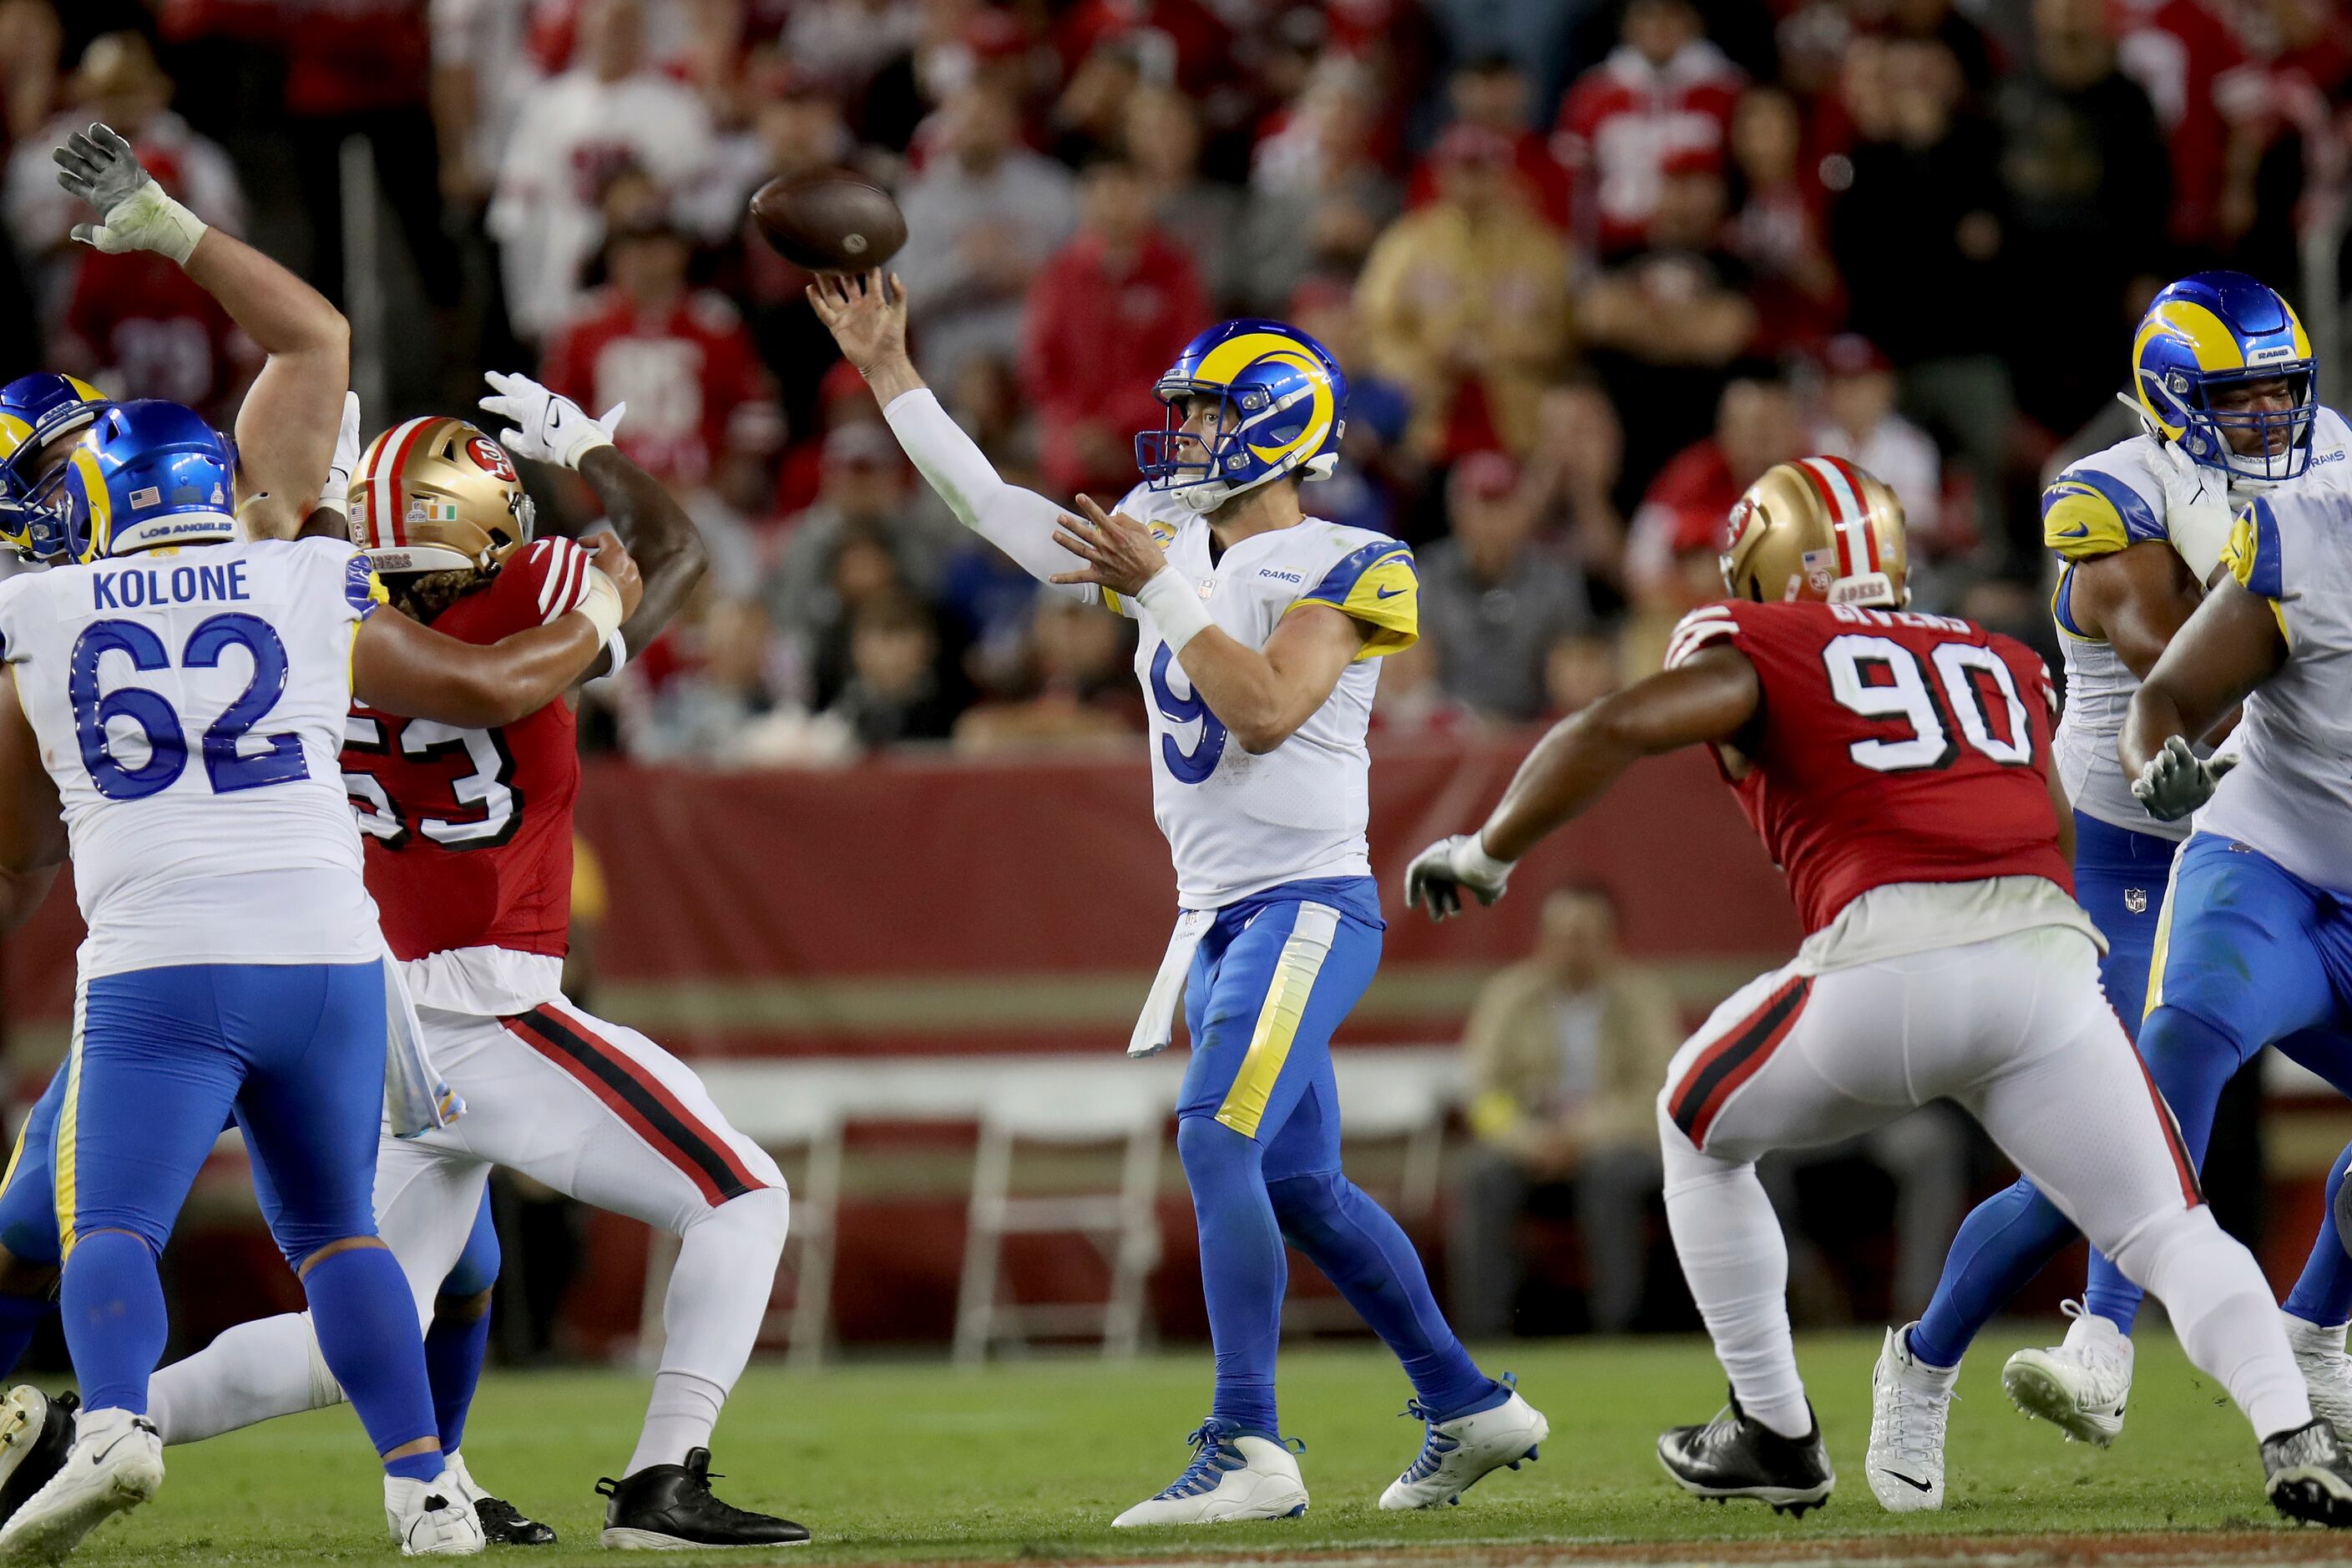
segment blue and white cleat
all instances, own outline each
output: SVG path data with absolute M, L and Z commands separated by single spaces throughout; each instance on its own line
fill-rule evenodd
M 1187 1439 L 1196 1450 L 1193 1461 L 1169 1489 L 1116 1516 L 1114 1527 L 1188 1525 L 1297 1517 L 1306 1513 L 1309 1499 L 1294 1456 L 1304 1445 L 1238 1428 L 1212 1416 Z
M 1425 1441 L 1418 1458 L 1383 1493 L 1378 1505 L 1386 1511 L 1425 1509 L 1458 1503 L 1461 1493 L 1496 1468 L 1512 1468 L 1538 1457 L 1537 1446 L 1549 1436 L 1549 1421 L 1517 1392 L 1515 1377 L 1507 1373 L 1501 1381 L 1509 1394 L 1501 1404 L 1441 1423 L 1419 1402 L 1409 1402 L 1404 1414 L 1426 1423 Z

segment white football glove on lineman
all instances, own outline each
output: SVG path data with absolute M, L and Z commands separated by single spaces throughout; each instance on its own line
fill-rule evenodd
M 1460 911 L 1462 889 L 1467 888 L 1484 906 L 1491 906 L 1503 893 L 1515 863 L 1496 859 L 1485 851 L 1479 834 L 1450 836 L 1425 848 L 1409 865 L 1406 875 L 1407 903 L 1423 907 L 1433 921 L 1443 921 Z
M 613 444 L 614 433 L 626 411 L 626 402 L 617 404 L 600 419 L 591 418 L 575 402 L 553 393 L 525 374 L 488 372 L 485 378 L 498 395 L 482 398 L 478 405 L 488 413 L 513 423 L 500 432 L 499 440 L 513 455 L 575 469 L 589 453 Z
M 352 478 L 362 451 L 360 437 L 361 405 L 357 392 L 346 391 L 335 448 L 317 506 L 322 509 L 331 509 L 349 516 L 348 498 Z
M 2235 521 L 2228 481 L 2220 473 L 2196 462 L 2178 443 L 2167 439 L 2159 441 L 2164 461 L 2159 475 L 2166 508 L 2166 524 L 2171 542 L 2200 586 L 2210 577 L 2226 547 Z
M 2235 756 L 2200 759 L 2187 742 L 2178 735 L 2168 738 L 2162 750 L 2151 758 L 2131 787 L 2134 794 L 2150 816 L 2164 822 L 2177 821 L 2192 814 L 2212 797 L 2220 779 L 2237 764 Z
M 92 123 L 86 132 L 75 132 L 53 154 L 61 187 L 88 203 L 100 214 L 100 223 L 74 226 L 70 237 L 109 254 L 149 249 L 184 265 L 208 226 L 166 193 L 138 160 L 130 143 L 104 123 Z

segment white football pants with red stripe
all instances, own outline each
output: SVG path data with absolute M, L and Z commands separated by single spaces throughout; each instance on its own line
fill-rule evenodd
M 400 1261 L 424 1322 L 468 1237 L 491 1165 L 504 1166 L 592 1205 L 643 1221 L 682 1238 L 664 1306 L 665 1343 L 656 1387 L 658 1405 L 665 1381 L 704 1390 L 710 1417 L 746 1364 L 767 1310 L 790 1213 L 785 1183 L 772 1158 L 727 1123 L 691 1069 L 646 1037 L 557 1001 L 509 1019 L 418 1009 L 432 1061 L 467 1105 L 457 1121 L 413 1139 L 384 1138 L 379 1145 L 375 1200 L 380 1236 Z M 187 1442 L 342 1398 L 317 1351 L 307 1313 L 237 1325 L 203 1352 L 160 1372 L 151 1401 L 166 1443 Z
M 2189 1358 L 2224 1385 L 2264 1437 L 2307 1423 L 2309 1407 L 2267 1283 L 2249 1253 L 2214 1224 L 2175 1125 L 2100 988 L 2093 943 L 2073 928 L 2047 927 L 1811 974 L 1795 964 L 1759 978 L 1727 1001 L 1675 1056 L 1658 1102 L 1669 1225 L 1688 1282 L 1742 1409 L 1788 1436 L 1802 1436 L 1811 1425 L 1785 1310 L 1788 1250 L 1752 1162 L 1769 1152 L 1843 1141 L 1940 1098 L 1972 1114 L 2009 1158 L 2130 1278 L 2164 1301 Z

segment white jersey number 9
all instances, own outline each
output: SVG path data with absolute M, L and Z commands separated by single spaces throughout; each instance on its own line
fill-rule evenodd
M 1958 758 L 1955 726 L 1970 747 L 1998 763 L 2015 767 L 2032 762 L 2032 739 L 2027 713 L 2008 665 L 1990 647 L 1958 642 L 1938 643 L 1929 656 L 1941 693 L 1931 688 L 1922 661 L 1913 650 L 1885 637 L 1847 633 L 1832 639 L 1822 651 L 1833 694 L 1842 706 L 1867 719 L 1904 721 L 1912 733 L 1898 740 L 1866 739 L 1851 743 L 1848 753 L 1857 765 L 1885 773 L 1942 769 Z M 1995 731 L 1987 699 L 1995 697 L 2006 710 L 2005 738 Z

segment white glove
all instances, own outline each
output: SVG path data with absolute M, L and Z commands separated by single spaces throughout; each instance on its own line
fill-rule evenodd
M 1461 890 L 1467 887 L 1484 906 L 1491 906 L 1502 894 L 1515 863 L 1496 859 L 1485 851 L 1479 834 L 1475 834 L 1450 836 L 1425 848 L 1410 863 L 1406 875 L 1407 904 L 1423 906 L 1433 921 L 1444 921 L 1462 908 Z
M 357 393 L 347 390 L 335 448 L 318 503 L 320 509 L 331 509 L 349 515 L 348 499 L 351 481 L 361 454 L 360 431 L 361 405 Z
M 2165 502 L 2167 529 L 2175 548 L 2200 586 L 2210 577 L 2226 547 L 2235 520 L 2226 480 L 2220 473 L 2196 462 L 2179 444 L 2166 439 L 2159 444 L 2164 458 L 2158 475 Z
M 2167 823 L 2187 817 L 2210 799 L 2221 778 L 2238 764 L 2236 756 L 2200 759 L 2186 741 L 2178 735 L 2168 738 L 2162 750 L 2151 758 L 2132 785 L 2134 795 L 2151 816 Z
M 86 132 L 75 132 L 53 154 L 62 188 L 90 205 L 100 214 L 100 224 L 74 226 L 70 237 L 111 255 L 141 249 L 159 253 L 184 266 L 208 226 L 166 194 L 138 160 L 129 142 L 103 123 L 93 123 Z
M 613 444 L 614 433 L 626 411 L 625 402 L 614 405 L 600 419 L 592 419 L 578 405 L 522 374 L 488 372 L 485 378 L 498 395 L 482 398 L 479 406 L 488 413 L 512 423 L 499 434 L 499 442 L 513 455 L 575 469 L 590 452 Z

